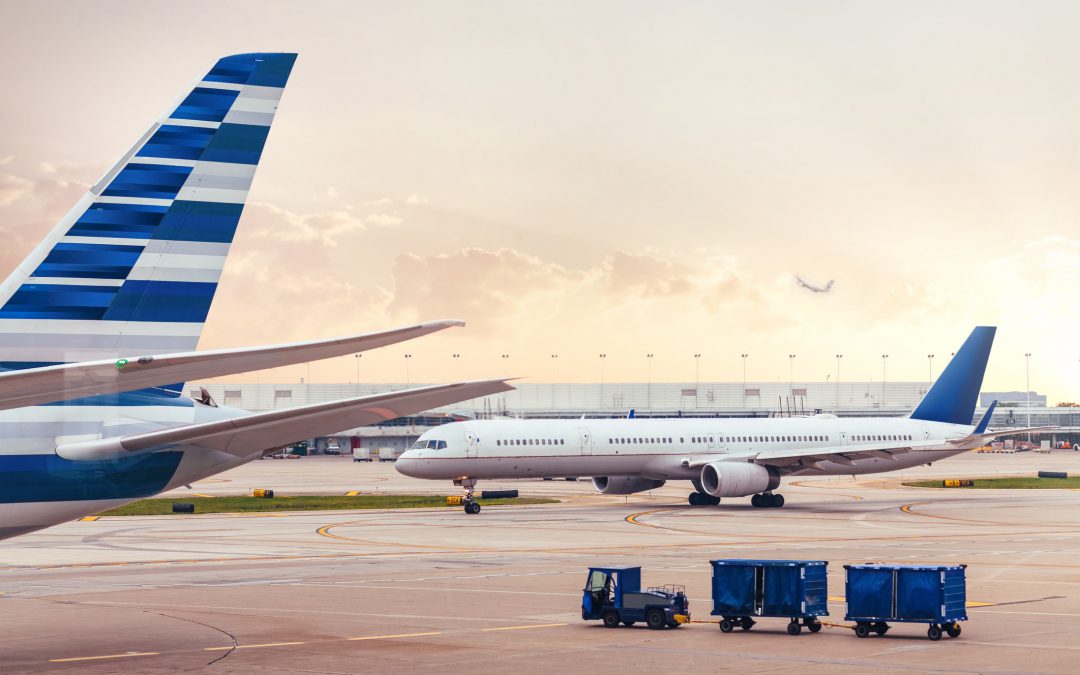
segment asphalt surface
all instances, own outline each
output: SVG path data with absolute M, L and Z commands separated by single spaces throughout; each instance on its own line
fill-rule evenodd
M 901 672 L 1075 672 L 1080 653 L 1080 493 L 1072 490 L 937 490 L 900 487 L 898 475 L 859 478 L 799 478 L 782 489 L 788 504 L 782 509 L 751 509 L 747 500 L 728 500 L 718 507 L 688 507 L 682 484 L 630 497 L 595 496 L 587 482 L 498 482 L 480 488 L 516 487 L 529 496 L 563 496 L 562 504 L 487 508 L 478 516 L 466 516 L 459 508 L 111 518 L 74 522 L 0 543 L 0 672 L 219 672 L 392 673 L 424 670 L 528 672 Z M 642 565 L 645 584 L 684 583 L 695 620 L 709 620 L 710 559 L 721 557 L 828 559 L 831 623 L 822 633 L 788 636 L 783 619 L 762 619 L 752 631 L 722 634 L 713 623 L 691 624 L 675 630 L 610 629 L 580 620 L 580 590 L 589 564 Z M 887 636 L 856 639 L 844 621 L 844 563 L 967 563 L 969 616 L 960 638 L 929 642 L 923 625 L 897 624 Z M 454 492 L 447 486 L 399 477 L 389 464 L 355 464 L 342 457 L 260 461 L 177 494 L 239 494 L 258 486 L 286 493 Z M 1080 453 L 968 455 L 904 474 L 907 478 L 1021 474 L 1041 469 L 1077 471 Z

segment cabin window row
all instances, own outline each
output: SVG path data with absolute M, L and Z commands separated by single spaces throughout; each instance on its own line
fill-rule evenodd
M 723 442 L 728 443 L 765 442 L 828 442 L 832 437 L 825 435 L 800 435 L 786 436 L 747 436 L 723 437 Z
M 670 437 L 650 437 L 646 438 L 635 437 L 631 438 L 608 438 L 608 444 L 671 444 L 674 440 Z
M 565 445 L 565 439 L 509 439 L 505 440 L 496 440 L 496 446 L 528 446 L 539 445 L 546 446 Z
M 853 435 L 853 441 L 909 441 L 913 440 L 913 436 L 909 434 L 900 434 L 884 435 L 879 434 L 875 435 Z

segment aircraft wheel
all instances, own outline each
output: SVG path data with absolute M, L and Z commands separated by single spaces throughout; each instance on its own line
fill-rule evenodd
M 481 511 L 481 507 L 478 503 L 474 502 L 469 502 L 464 506 L 465 513 L 472 515 L 477 514 Z
M 697 506 L 702 505 L 700 501 L 700 493 L 696 492 L 689 493 L 688 501 L 690 506 Z
M 771 506 L 774 508 L 783 508 L 785 501 L 783 495 L 776 494 L 772 496 L 772 502 Z
M 762 508 L 762 495 L 758 494 L 752 495 L 751 503 L 752 507 L 757 508 Z

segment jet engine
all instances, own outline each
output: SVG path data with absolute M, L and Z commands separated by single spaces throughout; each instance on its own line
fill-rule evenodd
M 776 471 L 761 465 L 744 462 L 713 462 L 702 467 L 700 482 L 704 492 L 714 497 L 738 497 L 747 496 L 774 489 L 780 485 L 780 476 Z
M 624 476 L 608 477 L 604 476 L 591 478 L 594 487 L 600 494 L 626 495 L 658 488 L 664 485 L 666 481 L 650 479 L 638 476 Z

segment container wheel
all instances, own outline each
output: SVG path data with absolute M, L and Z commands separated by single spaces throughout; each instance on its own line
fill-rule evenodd
M 807 626 L 808 630 L 812 633 L 816 633 L 820 631 L 822 627 L 821 622 L 815 619 L 812 619 L 807 622 Z
M 858 623 L 854 629 L 855 635 L 859 638 L 867 638 L 870 633 L 870 629 L 868 625 L 863 623 Z
M 789 635 L 799 635 L 801 632 L 801 628 L 800 624 L 796 621 L 792 619 L 787 626 L 787 631 Z
M 722 632 L 727 633 L 731 633 L 734 627 L 732 621 L 725 618 L 721 620 L 719 625 Z
M 656 630 L 662 629 L 666 627 L 667 623 L 666 617 L 664 611 L 656 608 L 654 608 L 647 611 L 645 615 L 645 622 L 648 628 Z
M 950 637 L 953 638 L 959 637 L 962 631 L 961 626 L 957 623 L 954 622 L 947 628 L 947 632 Z
M 628 627 L 632 627 L 637 622 L 633 621 L 624 621 L 626 620 L 622 621 L 622 625 Z
M 745 631 L 749 631 L 755 623 L 753 619 L 749 617 L 741 617 L 740 624 L 741 628 Z
M 927 631 L 928 638 L 932 641 L 937 641 L 941 639 L 942 635 L 942 631 L 940 627 L 934 624 L 931 624 Z
M 879 635 L 884 635 L 888 632 L 889 628 L 888 624 L 884 622 L 876 622 L 873 627 L 873 630 Z
M 620 622 L 618 612 L 611 610 L 603 612 L 602 617 L 603 625 L 608 628 L 617 628 Z

